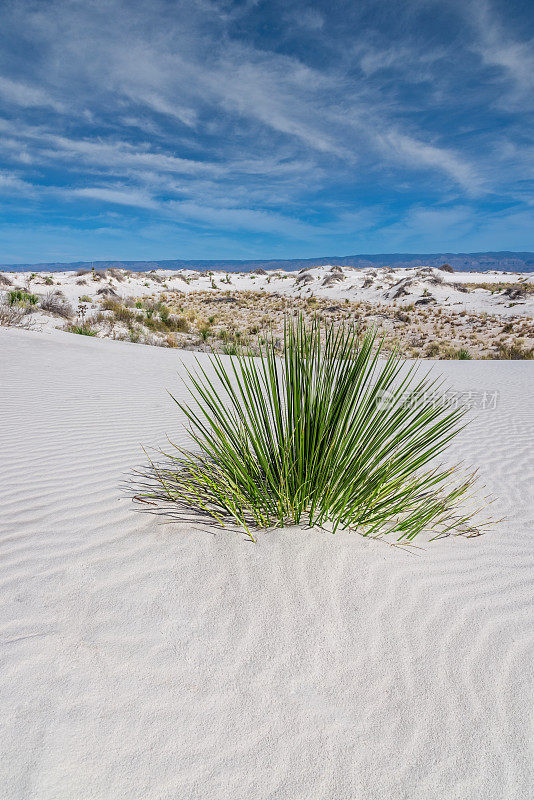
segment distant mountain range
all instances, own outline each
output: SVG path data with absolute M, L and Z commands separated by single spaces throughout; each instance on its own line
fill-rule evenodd
M 303 259 L 267 260 L 166 260 L 144 261 L 81 261 L 65 263 L 11 264 L 1 265 L 0 269 L 12 271 L 63 271 L 90 268 L 93 263 L 95 269 L 122 268 L 134 271 L 146 271 L 156 269 L 176 269 L 185 268 L 201 270 L 219 270 L 235 272 L 247 272 L 259 268 L 296 270 L 306 267 L 328 265 L 348 266 L 361 268 L 386 266 L 397 267 L 438 266 L 448 262 L 455 270 L 464 271 L 502 270 L 520 272 L 534 272 L 534 252 L 522 252 L 499 251 L 498 252 L 411 254 L 365 254 L 340 257 L 326 257 Z

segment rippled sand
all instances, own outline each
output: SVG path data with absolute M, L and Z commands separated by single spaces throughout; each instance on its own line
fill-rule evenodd
M 11 800 L 176 800 L 267 800 L 508 800 L 532 796 L 532 751 L 534 535 L 533 364 L 526 362 L 441 362 L 436 367 L 458 391 L 500 391 L 497 407 L 476 411 L 454 452 L 479 467 L 489 490 L 498 497 L 493 514 L 508 517 L 493 532 L 476 539 L 453 538 L 431 544 L 417 556 L 358 536 L 292 529 L 260 535 L 255 546 L 239 534 L 182 526 L 137 512 L 120 489 L 125 474 L 144 458 L 139 444 L 163 444 L 166 432 L 179 441 L 183 423 L 165 390 L 184 396 L 179 363 L 192 361 L 193 354 L 57 333 L 44 334 L 0 329 L 0 652 L 1 656 L 0 795 Z

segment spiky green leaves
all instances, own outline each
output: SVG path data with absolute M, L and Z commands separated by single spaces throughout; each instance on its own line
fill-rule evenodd
M 232 521 L 244 527 L 252 539 L 252 528 L 303 523 L 355 528 L 364 535 L 395 533 L 399 539 L 411 540 L 424 529 L 440 534 L 466 525 L 473 512 L 457 510 L 474 483 L 474 476 L 455 480 L 456 468 L 439 465 L 439 457 L 463 426 L 464 409 L 451 409 L 439 393 L 439 385 L 427 376 L 420 379 L 415 366 L 406 364 L 396 353 L 381 359 L 381 344 L 371 332 L 360 341 L 354 326 L 321 325 L 318 319 L 306 326 L 302 318 L 286 320 L 283 353 L 280 359 L 273 341 L 260 345 L 260 358 L 239 350 L 231 359 L 213 352 L 207 366 L 197 359 L 197 371 L 188 373 L 194 405 L 178 404 L 189 421 L 194 450 L 188 451 L 179 448 L 160 465 L 152 464 L 156 486 L 142 497 L 168 500 L 182 511 L 189 510 L 225 524 Z

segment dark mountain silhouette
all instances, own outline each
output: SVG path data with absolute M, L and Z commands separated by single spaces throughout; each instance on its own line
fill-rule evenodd
M 497 251 L 495 252 L 465 253 L 404 254 L 369 254 L 301 259 L 268 260 L 180 260 L 126 261 L 81 261 L 64 263 L 12 264 L 1 265 L 1 269 L 13 271 L 63 271 L 90 268 L 92 263 L 96 269 L 123 268 L 135 271 L 146 271 L 154 269 L 176 269 L 185 268 L 201 270 L 220 270 L 237 272 L 250 271 L 260 268 L 297 270 L 305 267 L 327 265 L 333 265 L 359 267 L 374 267 L 387 266 L 396 267 L 439 266 L 444 263 L 450 264 L 455 270 L 464 271 L 502 270 L 506 271 L 527 272 L 534 272 L 534 252 Z

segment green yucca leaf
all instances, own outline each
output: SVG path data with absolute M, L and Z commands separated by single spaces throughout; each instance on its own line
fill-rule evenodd
M 464 426 L 465 408 L 451 410 L 442 395 L 440 380 L 419 375 L 419 366 L 405 363 L 396 352 L 382 358 L 382 344 L 373 330 L 361 338 L 355 325 L 322 325 L 318 319 L 307 325 L 301 317 L 285 319 L 283 356 L 278 358 L 273 338 L 259 345 L 259 358 L 239 346 L 231 358 L 212 351 L 207 367 L 197 359 L 195 371 L 186 370 L 193 404 L 177 403 L 187 419 L 194 450 L 177 449 L 144 473 L 148 480 L 138 498 L 173 503 L 178 513 L 194 513 L 223 525 L 236 522 L 253 538 L 251 528 L 303 523 L 349 527 L 365 535 L 395 534 L 408 542 L 425 529 L 437 535 L 467 526 L 474 512 L 459 509 L 474 485 L 477 476 L 456 477 L 457 468 L 440 465 L 437 460 Z

